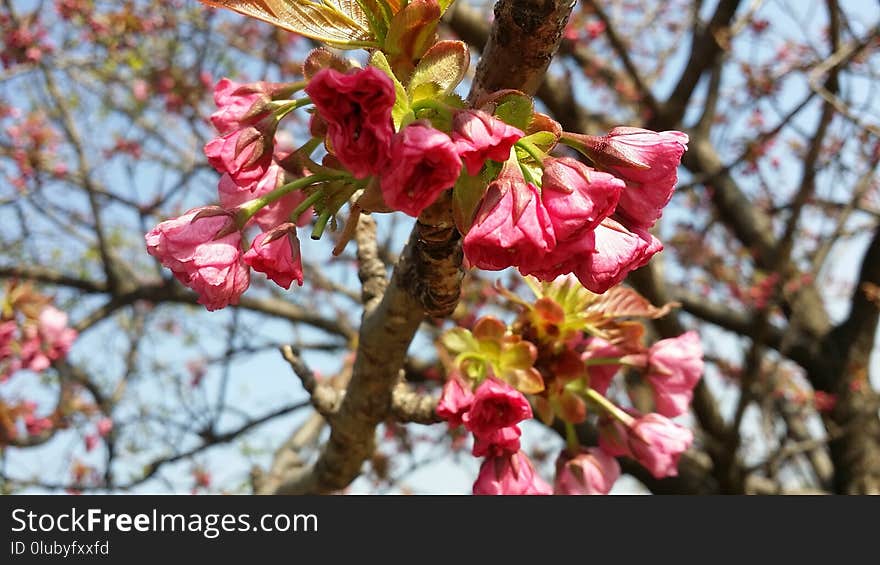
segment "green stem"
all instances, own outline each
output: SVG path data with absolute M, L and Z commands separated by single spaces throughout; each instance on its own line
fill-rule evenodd
M 282 186 L 263 196 L 247 202 L 243 204 L 239 207 L 239 211 L 238 223 L 242 226 L 256 214 L 261 209 L 295 190 L 299 190 L 308 186 L 329 180 L 334 177 L 323 175 L 313 175 L 301 178 Z
M 417 115 L 419 111 L 429 109 L 434 111 L 442 117 L 449 118 L 453 109 L 452 107 L 440 101 L 429 98 L 417 100 L 412 106 L 412 110 L 415 115 Z
M 584 396 L 600 407 L 609 415 L 613 417 L 625 425 L 629 427 L 636 419 L 625 412 L 597 391 L 591 388 L 584 391 Z
M 286 102 L 279 106 L 278 110 L 276 110 L 276 116 L 278 120 L 283 119 L 286 115 L 295 110 L 304 106 L 311 104 L 311 100 L 309 97 L 306 97 Z
M 516 142 L 516 146 L 524 151 L 536 161 L 540 166 L 546 156 L 547 155 L 532 143 L 521 138 L 521 139 Z
M 296 221 L 299 217 L 304 212 L 311 206 L 324 197 L 323 190 L 317 190 L 316 192 L 310 195 L 294 209 L 290 216 L 292 222 L 296 223 Z
M 304 89 L 308 85 L 308 81 L 302 80 L 303 81 L 298 81 L 290 83 L 288 88 L 284 92 L 288 97 L 295 93 Z
M 317 240 L 321 238 L 328 222 L 331 217 L 332 217 L 333 213 L 332 211 L 324 211 L 319 215 L 315 225 L 312 232 L 311 237 L 313 240 Z
M 618 357 L 597 357 L 595 358 L 590 358 L 584 361 L 585 366 L 604 365 L 622 365 L 621 359 Z
M 305 143 L 296 150 L 295 153 L 302 153 L 305 157 L 309 157 L 320 145 L 323 141 L 323 139 L 316 137 L 312 137 Z

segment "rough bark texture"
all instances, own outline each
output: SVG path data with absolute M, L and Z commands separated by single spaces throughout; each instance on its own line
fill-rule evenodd
M 477 77 L 469 97 L 469 101 L 475 101 L 485 94 L 504 89 L 516 89 L 532 95 L 537 91 L 544 77 L 546 70 L 559 47 L 563 32 L 575 2 L 553 0 L 500 0 L 494 7 L 495 20 L 476 70 Z
M 830 417 L 839 435 L 829 443 L 835 470 L 834 491 L 840 494 L 880 494 L 880 424 L 878 395 L 873 391 L 869 381 L 868 365 L 880 316 L 880 304 L 868 297 L 869 285 L 880 285 L 880 228 L 875 233 L 864 257 L 859 280 L 853 293 L 851 310 L 847 319 L 830 333 L 825 345 L 825 358 L 829 360 L 828 374 L 813 376 L 813 380 L 831 383 L 838 400 Z

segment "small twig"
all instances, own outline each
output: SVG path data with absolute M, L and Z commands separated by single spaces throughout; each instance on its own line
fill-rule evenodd
M 285 345 L 280 348 L 282 355 L 302 382 L 304 388 L 309 393 L 312 404 L 321 415 L 331 421 L 338 409 L 346 392 L 338 390 L 327 384 L 319 383 L 316 377 L 290 345 Z

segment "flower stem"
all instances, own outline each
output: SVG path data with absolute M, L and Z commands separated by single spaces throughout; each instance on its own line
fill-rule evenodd
M 412 106 L 413 115 L 418 115 L 418 112 L 422 110 L 432 110 L 440 116 L 444 118 L 449 118 L 452 111 L 452 107 L 438 100 L 429 98 L 425 98 L 415 102 Z
M 629 427 L 636 419 L 631 416 L 617 406 L 596 390 L 589 388 L 584 393 L 585 398 L 590 400 L 601 408 L 609 415 L 620 421 L 620 422 Z
M 329 180 L 334 177 L 323 175 L 313 175 L 297 179 L 280 187 L 261 197 L 247 202 L 239 206 L 239 216 L 237 220 L 240 226 L 242 226 L 261 209 L 295 190 L 299 190 L 308 186 Z
M 516 146 L 524 151 L 535 160 L 539 167 L 546 156 L 547 155 L 532 143 L 523 139 L 521 139 L 516 142 Z
M 319 215 L 311 235 L 311 239 L 316 240 L 320 239 L 324 231 L 329 220 L 333 215 L 332 211 L 327 210 L 323 212 Z
M 316 192 L 310 195 L 294 209 L 290 216 L 292 222 L 295 223 L 299 217 L 303 213 L 311 206 L 325 196 L 323 190 L 317 190 Z
M 307 97 L 289 101 L 282 103 L 276 111 L 276 116 L 278 120 L 282 119 L 289 113 L 295 110 L 311 103 L 311 99 Z

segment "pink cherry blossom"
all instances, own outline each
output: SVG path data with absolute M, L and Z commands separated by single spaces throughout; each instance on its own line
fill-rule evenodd
M 615 458 L 599 448 L 584 448 L 575 457 L 565 451 L 561 453 L 556 462 L 556 475 L 554 485 L 554 493 L 566 495 L 604 495 L 609 493 L 621 472 L 619 464 Z
M 256 102 L 262 98 L 269 99 L 266 95 L 258 91 L 255 85 L 245 85 L 223 77 L 214 87 L 214 100 L 218 110 L 210 116 L 210 121 L 221 135 L 242 127 L 242 121 L 248 114 Z
M 515 266 L 527 271 L 533 266 L 542 264 L 546 255 L 555 247 L 556 241 L 549 215 L 540 198 L 537 188 L 524 180 L 518 166 L 507 161 L 499 176 L 489 184 L 484 200 L 478 211 L 473 225 L 463 240 L 463 250 L 468 263 L 472 266 L 487 270 L 499 270 Z
M 458 112 L 453 116 L 451 136 L 457 151 L 467 170 L 470 175 L 477 175 L 487 159 L 503 162 L 509 158 L 511 148 L 523 135 L 522 131 L 480 110 L 463 110 Z
M 514 425 L 499 429 L 487 435 L 474 435 L 474 443 L 472 454 L 477 457 L 488 456 L 498 457 L 507 454 L 513 454 L 520 450 L 520 443 L 521 431 L 519 426 Z
M 32 414 L 28 414 L 24 418 L 25 427 L 28 434 L 33 436 L 40 435 L 52 429 L 53 423 L 51 419 L 47 417 L 37 417 Z
M 655 410 L 664 416 L 675 417 L 687 411 L 693 396 L 693 390 L 703 373 L 703 353 L 699 335 L 692 330 L 675 338 L 660 340 L 649 349 L 646 377 L 654 391 Z
M 599 439 L 599 448 L 609 455 L 615 457 L 631 455 L 628 443 L 628 430 L 624 424 L 617 420 L 609 417 L 605 417 L 600 419 L 598 423 Z
M 671 198 L 677 179 L 677 170 L 689 140 L 686 134 L 676 131 L 656 132 L 640 128 L 628 127 L 616 127 L 603 137 L 583 136 L 572 136 L 582 143 L 585 153 L 601 167 L 626 181 L 626 187 L 620 197 L 617 212 L 632 227 L 650 228 L 662 214 L 662 210 Z
M 650 413 L 635 420 L 629 431 L 628 438 L 628 445 L 632 456 L 656 478 L 677 476 L 678 471 L 677 467 L 681 454 L 689 448 L 693 441 L 693 433 L 687 428 L 673 422 L 660 414 Z
M 544 161 L 541 198 L 550 216 L 557 242 L 563 242 L 595 228 L 600 222 L 614 211 L 624 186 L 624 182 L 610 174 L 595 170 L 572 158 L 549 158 Z
M 231 131 L 208 142 L 205 146 L 204 151 L 209 163 L 220 173 L 227 173 L 234 182 L 240 186 L 245 186 L 258 181 L 265 176 L 272 163 L 272 137 L 274 130 L 274 125 L 266 128 L 270 131 L 261 131 L 255 127 L 248 127 Z
M 461 382 L 460 378 L 454 376 L 450 376 L 443 387 L 443 391 L 439 400 L 436 410 L 437 415 L 446 421 L 450 428 L 455 428 L 462 424 L 462 417 L 470 408 L 473 402 L 474 395 L 469 386 Z
M 13 355 L 12 343 L 18 328 L 18 323 L 14 320 L 8 320 L 0 323 L 0 362 L 4 361 L 12 357 Z
M 610 218 L 604 220 L 594 231 L 593 254 L 578 254 L 586 260 L 575 266 L 574 273 L 585 287 L 595 293 L 602 293 L 623 281 L 630 272 L 646 264 L 652 256 L 663 249 L 662 243 L 645 230 L 635 228 L 631 231 Z
M 41 348 L 49 359 L 53 361 L 65 357 L 71 348 L 78 334 L 74 329 L 68 327 L 68 314 L 52 306 L 46 306 L 41 312 L 38 319 L 38 331 L 41 341 Z
M 574 273 L 584 287 L 595 293 L 602 293 L 623 281 L 631 271 L 646 264 L 654 254 L 662 250 L 662 243 L 646 231 L 638 228 L 631 231 L 610 218 L 607 218 L 594 230 L 560 243 L 538 260 L 520 267 L 520 272 L 524 275 L 532 275 L 544 281 L 551 281 L 564 274 Z
M 519 451 L 513 454 L 486 458 L 481 466 L 480 472 L 473 486 L 473 495 L 547 495 L 552 494 L 552 489 L 536 472 L 530 460 L 523 452 Z
M 465 427 L 478 436 L 488 436 L 499 430 L 516 424 L 532 417 L 531 407 L 524 395 L 506 383 L 490 376 L 477 387 L 470 410 L 463 415 L 462 420 Z
M 28 369 L 37 372 L 42 372 L 49 368 L 51 364 L 51 360 L 43 350 L 41 337 L 35 327 L 30 326 L 23 329 L 19 353 L 21 368 Z
M 98 433 L 102 437 L 106 437 L 112 430 L 114 425 L 112 419 L 105 417 L 100 419 L 97 424 L 96 428 Z
M 455 147 L 448 135 L 425 123 L 415 122 L 402 129 L 392 140 L 390 152 L 391 158 L 381 176 L 381 188 L 384 201 L 391 208 L 416 217 L 444 191 L 452 187 L 457 179 L 461 169 L 461 162 Z
M 303 283 L 303 272 L 299 245 L 294 226 L 289 223 L 290 229 L 279 237 L 266 241 L 271 232 L 262 233 L 255 238 L 250 249 L 243 255 L 243 261 L 256 271 L 265 273 L 269 279 L 287 290 L 295 279 L 301 287 Z
M 249 286 L 249 270 L 241 260 L 241 234 L 237 229 L 216 239 L 217 234 L 228 227 L 231 220 L 227 214 L 195 218 L 201 209 L 193 209 L 182 216 L 161 223 L 144 236 L 148 251 L 170 270 L 181 283 L 193 289 L 199 296 L 198 302 L 211 311 L 219 309 L 231 304 L 237 304 L 240 296 Z
M 391 110 L 395 101 L 394 87 L 389 77 L 377 68 L 369 67 L 365 69 L 344 73 L 329 68 L 323 69 L 314 75 L 305 89 L 327 127 L 331 150 L 356 178 L 363 178 L 377 173 L 385 167 L 394 130 L 391 115 Z
M 99 437 L 94 434 L 89 434 L 85 436 L 84 441 L 86 451 L 89 452 L 93 450 L 97 445 L 99 441 Z

